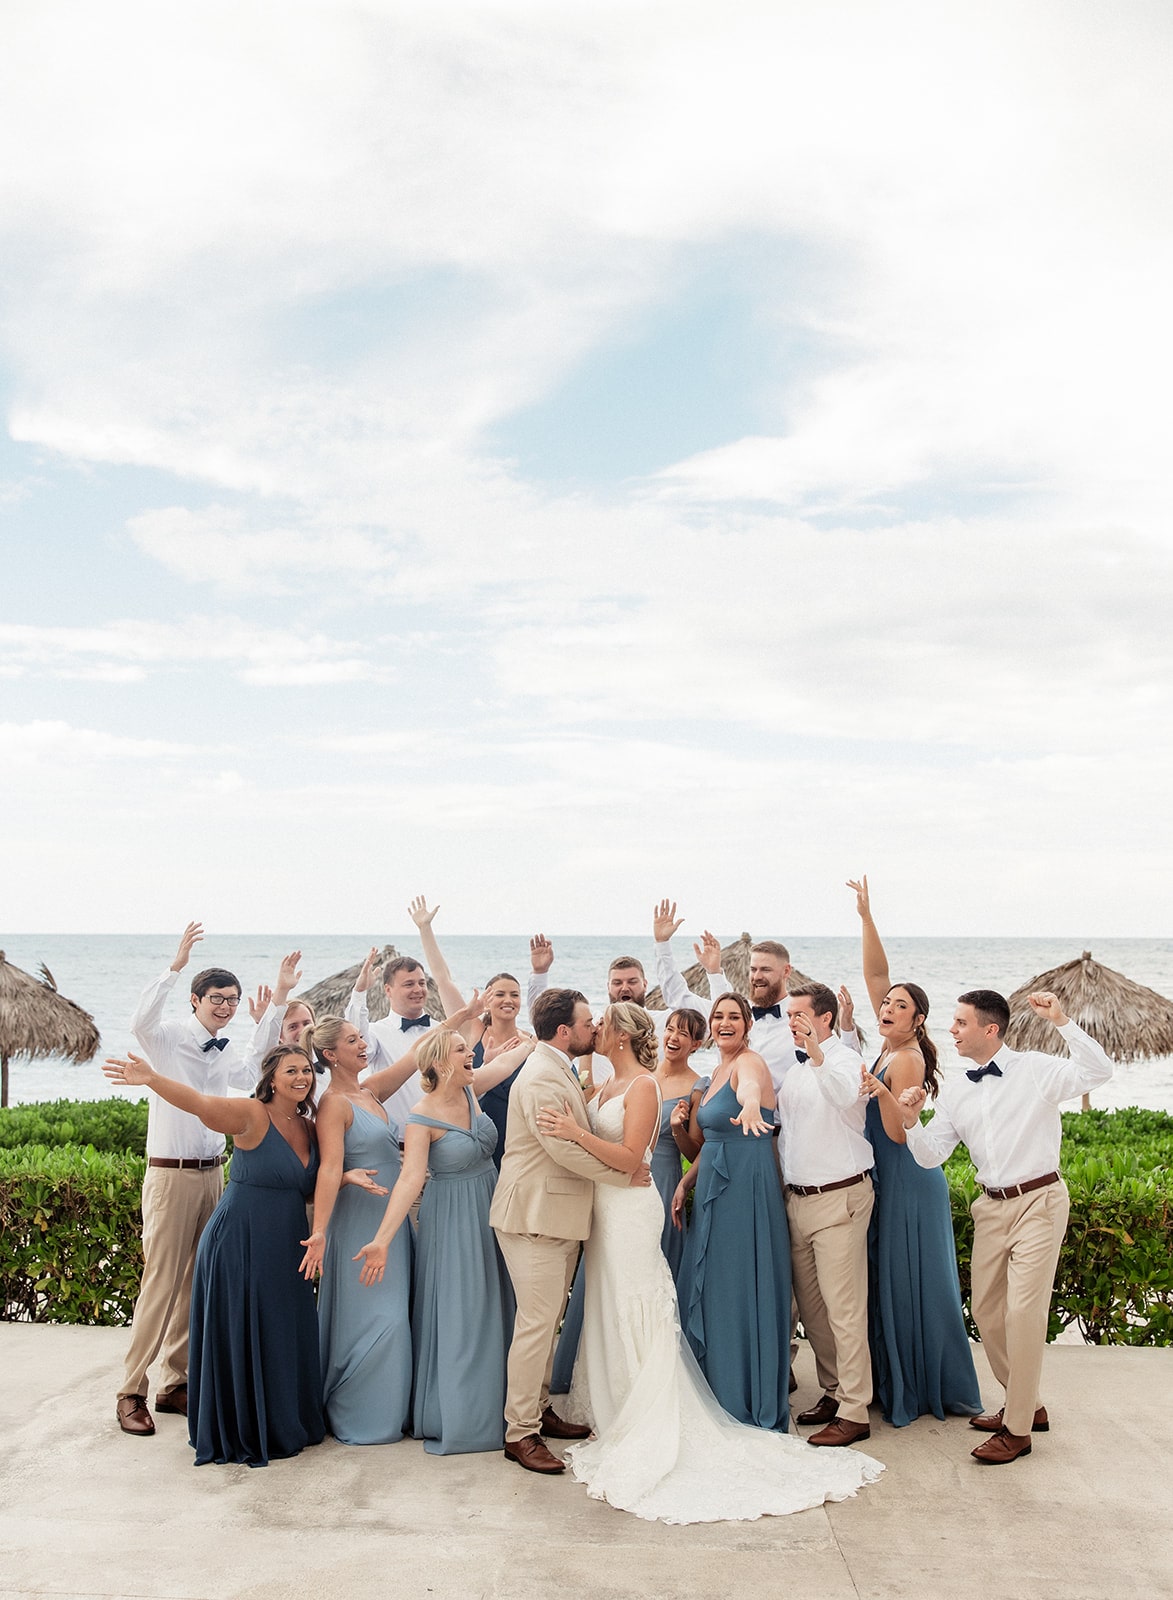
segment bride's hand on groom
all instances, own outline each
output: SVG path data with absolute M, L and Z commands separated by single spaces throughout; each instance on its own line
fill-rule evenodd
M 584 1130 L 570 1112 L 569 1102 L 565 1100 L 561 1111 L 551 1107 L 545 1107 L 539 1110 L 537 1118 L 538 1132 L 547 1136 L 578 1143 L 578 1137 Z

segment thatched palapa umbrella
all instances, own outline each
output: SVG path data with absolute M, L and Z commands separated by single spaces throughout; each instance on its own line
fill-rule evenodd
M 319 982 L 295 998 L 309 1002 L 318 1018 L 328 1015 L 343 1016 L 362 964 L 358 963 Z M 399 954 L 393 945 L 386 944 L 372 973 L 368 997 L 368 1011 L 372 1021 L 380 1020 L 387 1015 L 389 1008 L 382 980 L 383 968 Z M 429 975 L 427 981 L 427 1010 L 434 1020 L 443 1021 L 446 1014 L 433 979 Z
M 1095 961 L 1087 950 L 1078 958 L 1037 976 L 1009 996 L 1011 1018 L 1006 1038 L 1011 1048 L 1068 1056 L 1067 1046 L 1052 1025 L 1032 1012 L 1027 999 L 1030 992 L 1053 991 L 1067 1015 L 1097 1040 L 1114 1061 L 1125 1062 L 1173 1054 L 1173 1003 L 1160 994 Z
M 99 1048 L 100 1036 L 92 1017 L 78 1005 L 58 993 L 54 977 L 42 963 L 40 981 L 7 961 L 4 952 L 0 950 L 0 1106 L 7 1106 L 9 1094 L 9 1060 L 14 1057 L 41 1058 L 63 1056 L 79 1064 L 93 1057 Z
M 736 940 L 721 949 L 722 969 L 734 990 L 748 997 L 750 956 L 754 940 L 747 931 Z M 683 970 L 683 976 L 690 990 L 703 998 L 709 998 L 709 974 L 699 962 Z M 659 986 L 655 986 L 647 993 L 646 1006 L 650 1011 L 667 1009 Z M 803 974 L 792 968 L 788 982 L 788 988 L 810 981 Z

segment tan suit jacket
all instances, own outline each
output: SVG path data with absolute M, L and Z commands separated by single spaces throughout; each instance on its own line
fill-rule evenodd
M 570 1114 L 589 1132 L 585 1099 L 581 1087 L 558 1051 L 539 1041 L 510 1090 L 504 1154 L 490 1213 L 490 1225 L 504 1233 L 531 1234 L 566 1240 L 583 1240 L 589 1237 L 595 1182 L 629 1186 L 632 1175 L 606 1166 L 575 1143 L 539 1134 L 536 1115 L 541 1108 L 570 1106 Z

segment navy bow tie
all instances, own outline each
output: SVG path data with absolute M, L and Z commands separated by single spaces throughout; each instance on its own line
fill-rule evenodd
M 418 1027 L 427 1028 L 430 1024 L 430 1014 L 425 1013 L 416 1018 L 401 1018 L 401 1031 L 406 1032 L 413 1028 Z
M 230 1041 L 226 1038 L 214 1037 L 207 1040 L 202 1046 L 202 1050 L 206 1053 L 212 1050 L 223 1051 L 227 1046 Z
M 796 1060 L 800 1063 L 807 1062 L 810 1058 L 807 1052 L 797 1049 L 795 1050 Z
M 970 1081 L 977 1083 L 986 1075 L 1002 1077 L 1002 1069 L 992 1061 L 977 1069 L 967 1070 L 965 1075 Z
M 781 1009 L 778 1003 L 771 1006 L 757 1007 L 751 1007 L 752 1016 L 755 1021 L 767 1016 L 771 1016 L 777 1019 L 781 1020 Z

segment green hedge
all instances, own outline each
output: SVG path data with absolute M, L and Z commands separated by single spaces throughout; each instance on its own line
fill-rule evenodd
M 145 1131 L 145 1102 L 112 1101 L 17 1107 L 0 1117 L 0 1319 L 114 1324 L 128 1323 L 136 1297 L 141 1266 L 139 1201 L 145 1163 L 135 1116 Z M 1052 1337 L 1074 1322 L 1097 1344 L 1173 1345 L 1173 1116 L 1129 1110 L 1065 1114 L 1062 1168 L 1071 1193 L 1071 1220 L 1059 1262 L 1051 1319 Z M 968 1299 L 973 1235 L 969 1206 L 977 1191 L 972 1165 L 959 1152 L 947 1165 L 963 1297 Z M 52 1131 L 53 1136 L 11 1150 L 2 1147 L 14 1117 Z M 79 1126 L 112 1142 L 123 1137 L 130 1149 L 102 1150 L 95 1139 L 84 1147 L 61 1142 L 57 1136 Z
M 119 1325 L 129 1322 L 137 1295 L 142 1265 L 140 1195 L 146 1164 L 143 1157 L 69 1146 L 56 1149 L 35 1145 L 0 1151 L 0 1319 Z
M 1096 1110 L 1064 1114 L 1061 1170 L 1071 1195 L 1070 1221 L 1058 1263 L 1049 1330 L 1052 1338 L 1074 1323 L 1094 1344 L 1173 1345 L 1173 1116 L 1130 1108 L 1115 1112 Z M 959 1151 L 946 1163 L 963 1299 L 971 1332 L 977 1336 L 968 1311 L 973 1230 L 969 1208 L 978 1191 L 973 1165 Z
M 148 1102 L 112 1098 L 107 1100 L 87 1102 L 65 1100 L 14 1106 L 0 1110 L 0 1150 L 27 1145 L 91 1147 L 97 1151 L 145 1154 Z

